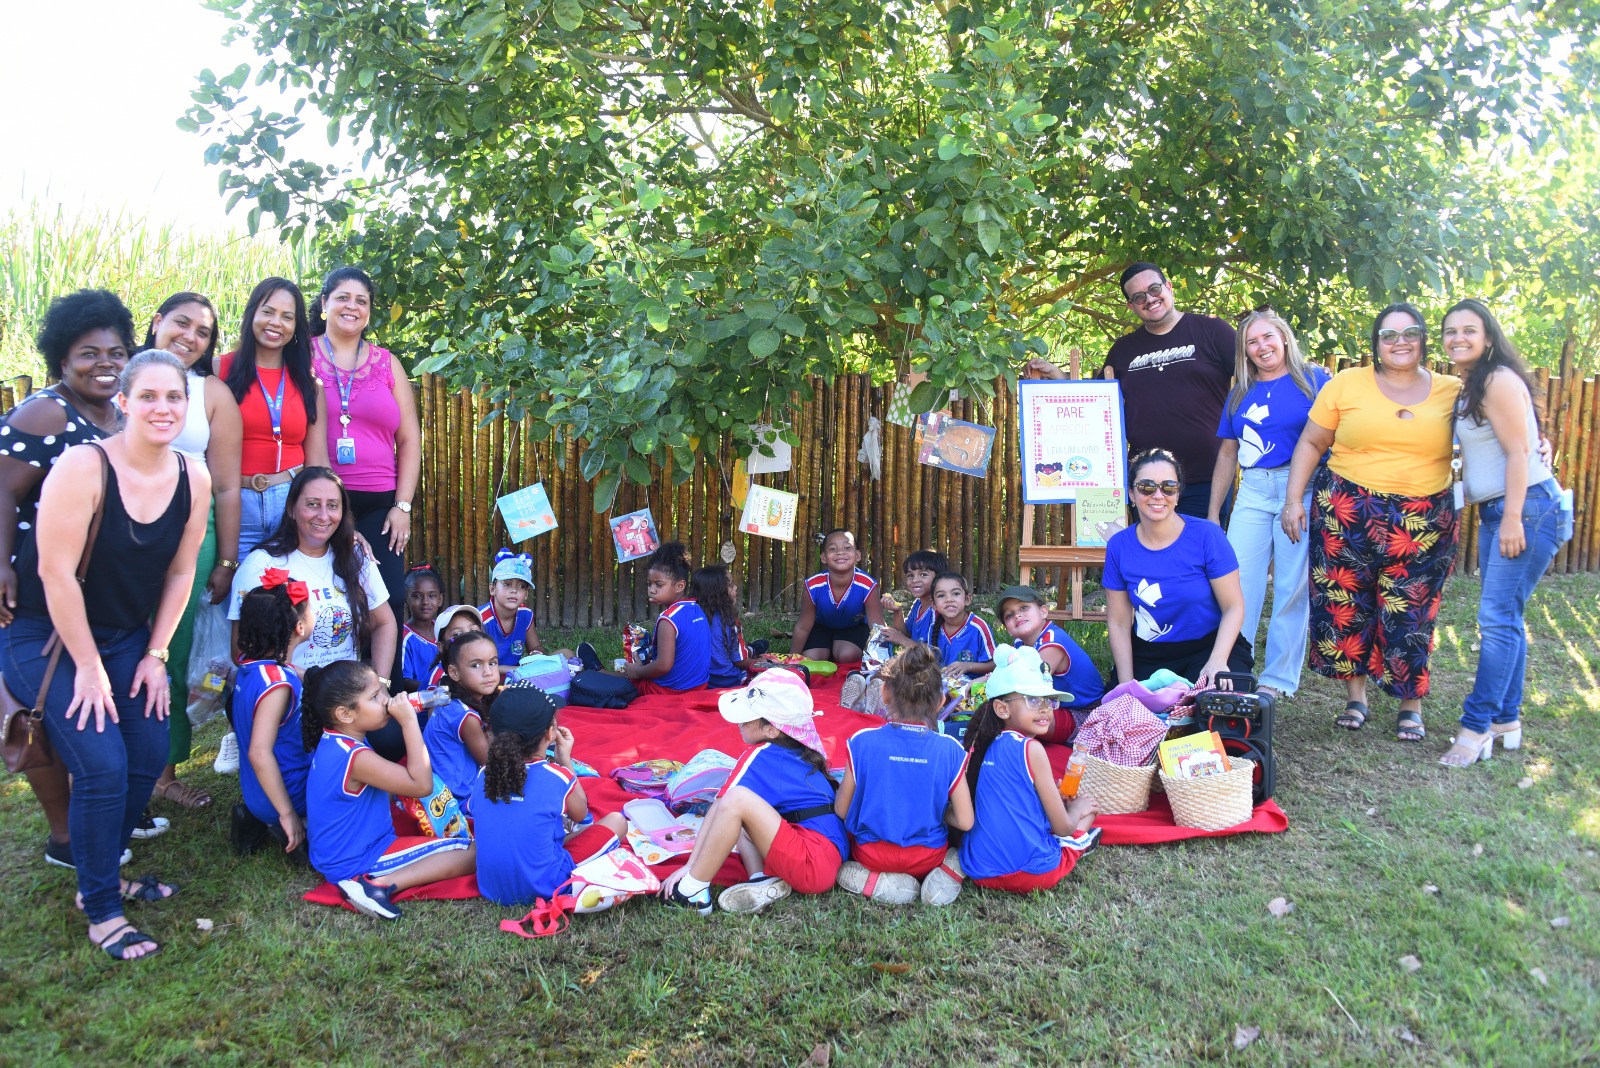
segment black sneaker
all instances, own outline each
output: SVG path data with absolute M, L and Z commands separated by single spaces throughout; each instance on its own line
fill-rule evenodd
M 660 893 L 661 900 L 667 905 L 675 907 L 692 909 L 702 916 L 709 916 L 714 912 L 710 886 L 704 887 L 691 896 L 683 893 L 680 882 L 673 882 L 669 888 L 664 888 Z
M 401 911 L 391 900 L 393 887 L 377 883 L 368 876 L 362 875 L 351 879 L 340 880 L 338 886 L 343 896 L 357 911 L 379 919 L 394 920 L 401 918 Z
M 47 838 L 47 844 L 44 851 L 44 859 L 49 864 L 76 871 L 76 867 L 73 857 L 70 843 L 57 841 Z M 128 864 L 132 858 L 131 849 L 125 849 L 119 860 L 119 867 Z
M 752 655 L 758 657 L 768 653 L 770 646 L 770 641 L 767 639 L 759 639 L 749 643 L 749 648 Z
M 252 814 L 245 804 L 240 803 L 233 806 L 231 810 L 230 831 L 230 844 L 236 856 L 247 856 L 253 854 L 260 849 L 267 839 L 269 834 L 268 826 Z
M 131 832 L 131 837 L 138 839 L 146 839 L 153 838 L 165 833 L 170 827 L 170 821 L 164 817 L 152 816 L 147 807 L 142 814 L 140 821 Z
M 598 671 L 602 669 L 602 662 L 592 644 L 586 641 L 578 644 L 575 651 L 584 668 L 588 670 Z

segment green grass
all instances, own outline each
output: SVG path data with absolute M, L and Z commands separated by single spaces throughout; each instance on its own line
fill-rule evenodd
M 1436 765 L 1471 675 L 1477 583 L 1455 579 L 1446 598 L 1424 746 L 1404 747 L 1392 740 L 1393 701 L 1377 698 L 1369 730 L 1353 735 L 1331 727 L 1341 691 L 1313 676 L 1279 720 L 1279 801 L 1292 820 L 1287 833 L 1098 851 L 1058 891 L 1026 899 L 970 890 L 950 909 L 890 911 L 841 893 L 787 901 L 756 917 L 682 915 L 643 901 L 575 922 L 563 936 L 529 943 L 495 930 L 506 911 L 481 903 L 418 903 L 394 926 L 299 902 L 312 880 L 268 855 L 236 860 L 226 849 L 226 813 L 238 786 L 209 772 L 219 728 L 202 730 L 191 777 L 218 797 L 206 813 L 174 813 L 174 831 L 135 848 L 134 874 L 153 868 L 184 884 L 176 901 L 130 910 L 166 947 L 157 959 L 118 967 L 86 943 L 69 874 L 38 861 L 45 826 L 21 781 L 0 781 L 0 874 L 8 894 L 0 925 L 0 1061 L 9 1064 L 463 1064 L 531 1062 L 625 1064 L 797 1064 L 825 1044 L 835 1063 L 1156 1064 L 1574 1064 L 1600 1060 L 1600 784 L 1600 580 L 1586 576 L 1546 580 L 1532 605 L 1527 747 L 1464 773 Z M 1232 1044 L 1237 1025 L 1260 1026 L 1260 1039 L 1240 1053 Z M 1281 894 L 1296 908 L 1275 920 L 1266 903 Z M 1408 954 L 1422 961 L 1414 974 L 1398 964 Z M 774 623 L 755 618 L 752 637 Z

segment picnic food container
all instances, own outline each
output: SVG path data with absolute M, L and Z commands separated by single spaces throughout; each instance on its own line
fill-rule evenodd
M 1094 797 L 1102 814 L 1131 814 L 1145 811 L 1149 806 L 1149 796 L 1156 769 L 1154 762 L 1133 767 L 1116 764 L 1085 753 L 1085 769 L 1077 793 Z
M 1255 762 L 1244 758 L 1233 757 L 1229 772 L 1195 778 L 1177 778 L 1158 772 L 1172 809 L 1174 821 L 1178 826 L 1211 831 L 1227 829 L 1248 821 L 1253 813 L 1253 782 Z

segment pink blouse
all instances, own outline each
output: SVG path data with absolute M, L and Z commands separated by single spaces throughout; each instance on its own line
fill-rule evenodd
M 394 397 L 394 381 L 390 351 L 365 343 L 367 358 L 354 372 L 336 368 L 324 336 L 313 339 L 313 370 L 324 387 L 327 412 L 327 439 L 330 464 L 351 491 L 390 492 L 397 487 L 397 436 L 400 420 L 399 406 Z M 356 463 L 339 464 L 337 440 L 346 436 L 354 439 Z M 341 424 L 341 413 L 350 417 L 347 431 Z

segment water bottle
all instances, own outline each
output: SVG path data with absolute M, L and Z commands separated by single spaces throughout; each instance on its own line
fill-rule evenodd
M 449 703 L 453 698 L 449 690 L 442 686 L 437 686 L 404 695 L 417 713 L 421 714 Z
M 1059 789 L 1061 797 L 1065 800 L 1075 799 L 1079 791 L 1084 773 L 1086 769 L 1086 758 L 1079 749 L 1074 749 L 1069 758 Z

